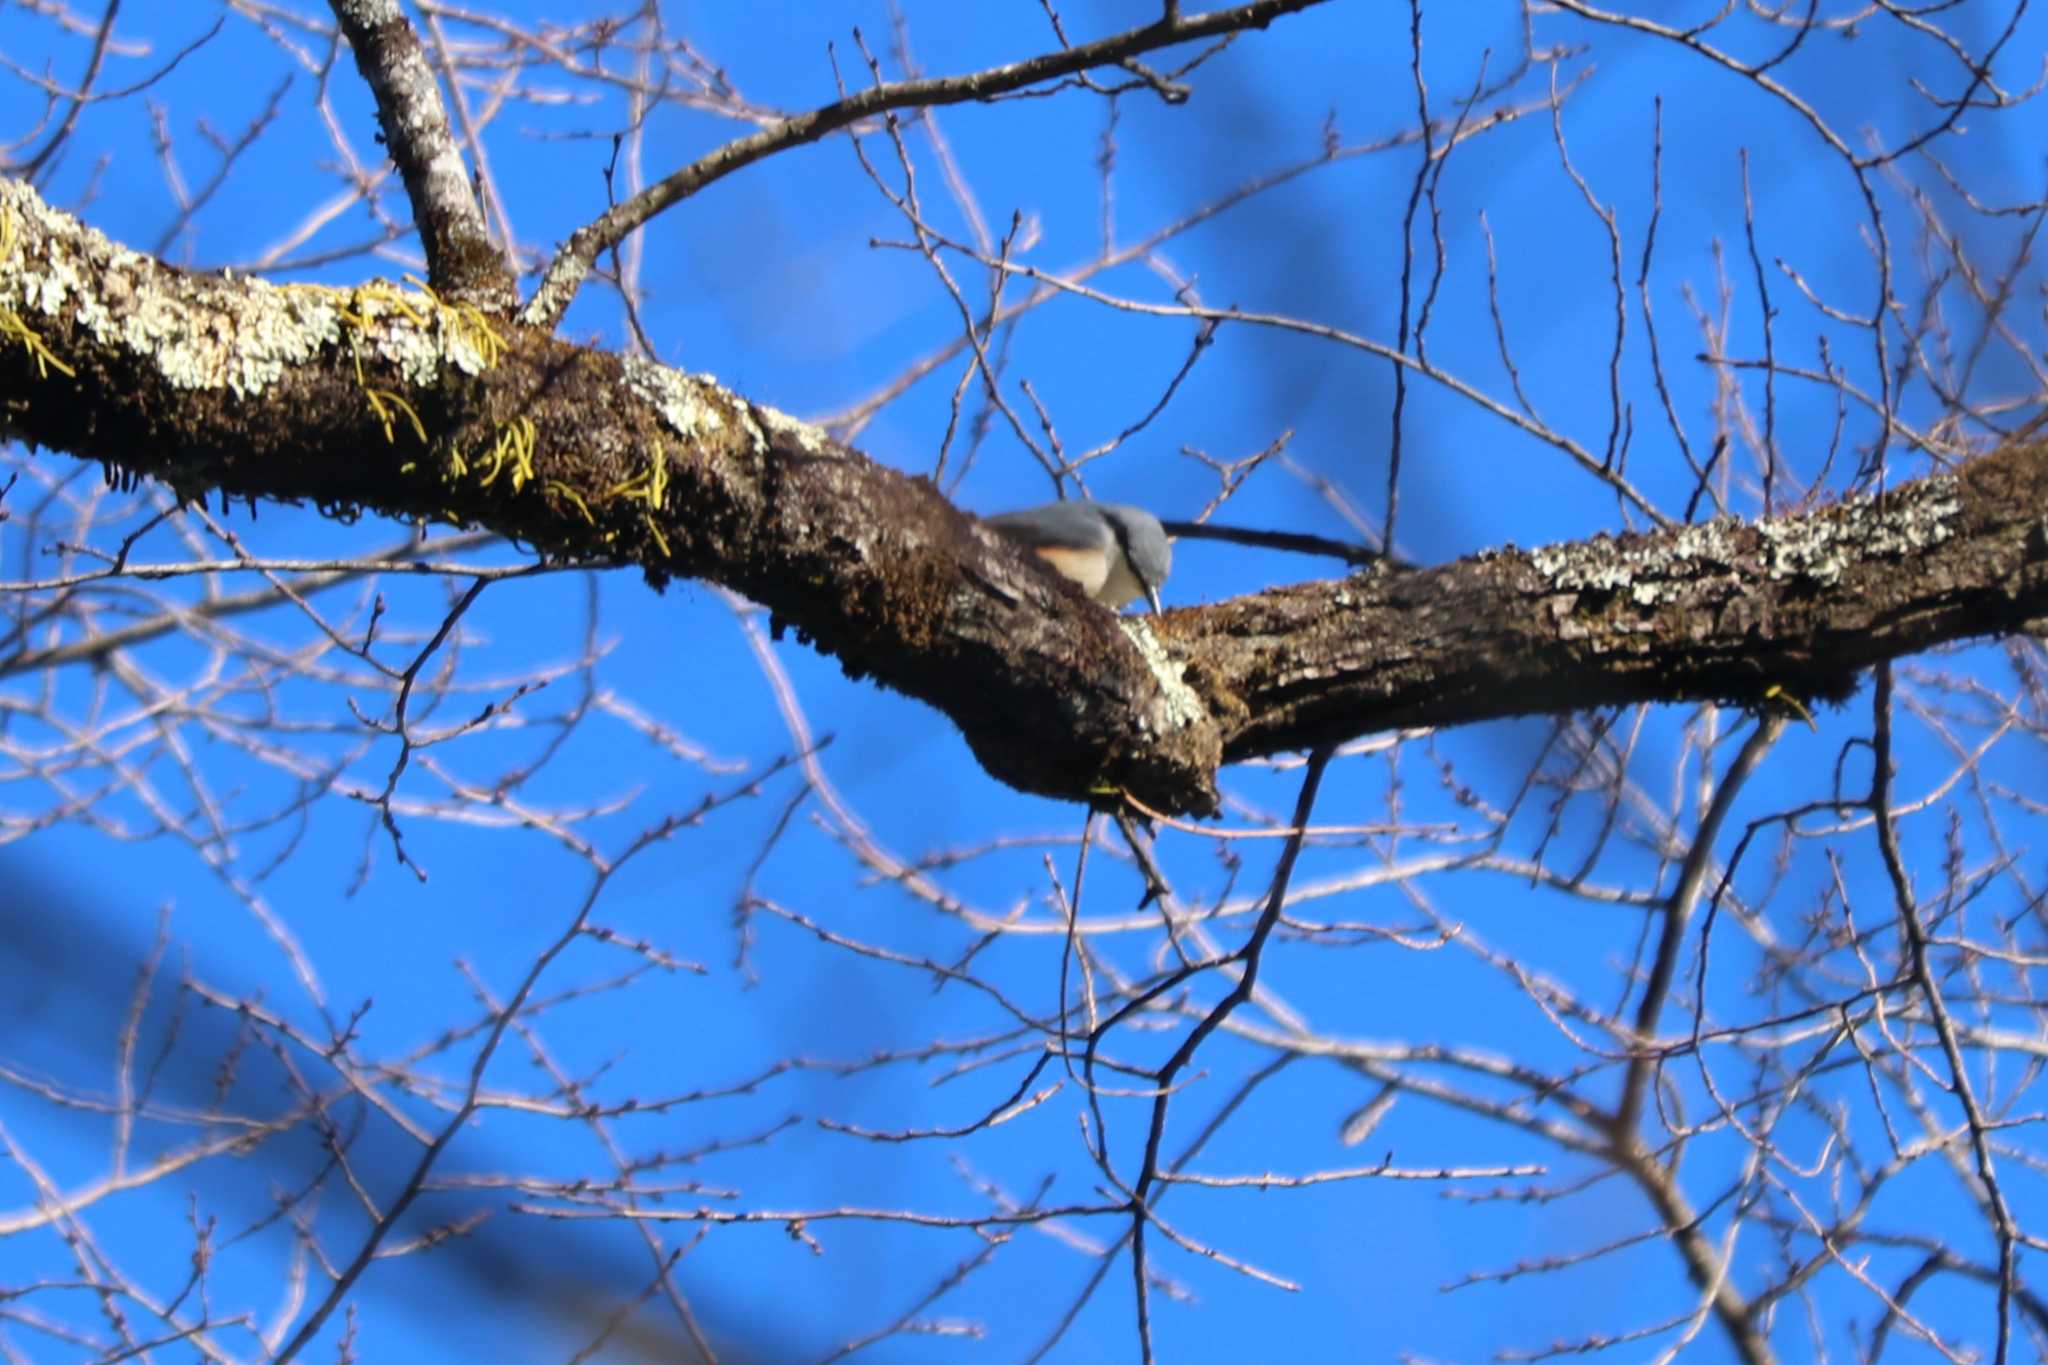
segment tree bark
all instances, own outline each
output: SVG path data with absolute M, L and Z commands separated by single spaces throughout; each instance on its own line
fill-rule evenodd
M 418 289 L 374 281 L 349 290 L 186 273 L 122 248 L 47 205 L 26 184 L 0 179 L 0 432 L 106 465 L 111 477 L 158 477 L 184 498 L 262 498 L 490 529 L 557 561 L 638 566 L 657 587 L 676 576 L 708 578 L 748 595 L 847 668 L 926 701 L 954 721 L 992 776 L 1048 797 L 1104 801 L 1125 793 L 1168 813 L 1212 812 L 1221 763 L 1328 743 L 1368 732 L 1643 701 L 1710 698 L 1755 705 L 1846 696 L 1862 666 L 1954 639 L 2024 630 L 2048 614 L 2048 446 L 2024 443 L 1886 493 L 1757 523 L 1719 522 L 1530 551 L 1500 549 L 1429 570 L 1374 569 L 1147 618 L 1117 619 L 949 504 L 927 480 L 902 474 L 709 380 L 585 346 Z

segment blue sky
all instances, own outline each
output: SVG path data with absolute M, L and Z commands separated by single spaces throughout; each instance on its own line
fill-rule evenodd
M 166 804 L 121 791 L 0 848 L 13 919 L 0 1125 L 58 1190 L 106 1175 L 112 1119 L 53 1097 L 114 1093 L 123 1010 L 165 915 L 169 942 L 142 1015 L 134 1070 L 166 1109 L 275 1114 L 293 1102 L 292 1073 L 331 1087 L 322 1061 L 177 986 L 256 1002 L 316 1037 L 347 1023 L 356 1056 L 407 1059 L 504 998 L 595 884 L 562 829 L 613 859 L 664 819 L 714 804 L 604 878 L 593 918 L 657 953 L 581 939 L 544 972 L 534 1039 L 600 1103 L 745 1090 L 617 1118 L 610 1124 L 647 1184 L 696 1182 L 668 1207 L 816 1210 L 848 1205 L 964 1215 L 1050 1184 L 1047 1200 L 1093 1201 L 1099 1177 L 1086 1158 L 1078 1081 L 1028 1113 L 957 1141 L 870 1142 L 819 1122 L 889 1130 L 959 1128 L 1019 1086 L 1040 1045 L 982 991 L 932 980 L 982 937 L 974 922 L 878 878 L 797 765 L 797 747 L 749 632 L 767 625 L 705 585 L 567 570 L 493 585 L 464 619 L 451 690 L 427 724 L 452 724 L 545 674 L 494 722 L 426 753 L 401 779 L 402 866 L 373 810 L 343 794 L 301 801 L 310 770 L 376 789 L 396 747 L 358 722 L 389 711 L 376 678 L 329 651 L 330 676 L 287 678 L 173 637 L 135 652 L 143 668 L 218 720 L 174 711 L 114 728 Z M 1652 503 L 1681 517 L 1695 484 L 1656 394 L 1638 289 L 1661 116 L 1661 200 L 1647 278 L 1674 413 L 1697 460 L 1715 433 L 1715 378 L 1691 306 L 1720 315 L 1728 354 L 1757 357 L 1765 343 L 1744 217 L 1744 171 L 1784 364 L 1816 367 L 1822 349 L 1859 387 L 1876 389 L 1868 338 L 1802 298 L 1866 313 L 1877 296 L 1866 205 L 1809 122 L 1750 82 L 1650 34 L 1546 17 L 1536 44 L 1556 52 L 1569 162 L 1613 214 L 1626 296 L 1618 361 L 1608 228 L 1571 180 L 1546 108 L 1543 64 L 1480 109 L 1519 111 L 1449 156 L 1414 232 L 1416 295 L 1443 264 L 1424 341 L 1431 361 L 1501 403 L 1516 402 L 1494 329 L 1493 294 L 1529 408 L 1597 456 L 1615 417 L 1610 365 L 1625 403 L 1629 478 Z M 1155 1241 L 1156 1267 L 1192 1300 L 1153 1299 L 1161 1359 L 1476 1359 L 1684 1314 L 1697 1299 L 1667 1243 L 1551 1274 L 1439 1292 L 1460 1279 L 1645 1230 L 1652 1215 L 1613 1178 L 1564 1200 L 1481 1197 L 1532 1182 L 1371 1180 L 1271 1191 L 1177 1189 L 1162 1210 L 1192 1236 L 1298 1285 L 1288 1293 Z M 1141 92 L 1115 102 L 1113 204 L 1099 165 L 1109 106 L 1084 92 L 940 111 L 946 144 L 998 235 L 1021 214 L 1035 228 L 1020 258 L 1048 271 L 1175 223 L 1256 176 L 1413 127 L 1408 10 L 1335 2 L 1238 40 L 1171 107 Z M 1372 879 L 1388 862 L 1476 845 L 1343 837 L 1308 849 L 1296 888 L 1360 882 L 1301 913 L 1399 933 L 1412 944 L 1281 939 L 1261 979 L 1322 1035 L 1506 1052 L 1565 1070 L 1587 1056 L 1516 987 L 1469 950 L 1412 947 L 1433 916 L 1605 1008 L 1620 992 L 1644 916 L 1513 876 L 1512 859 L 1653 895 L 1673 872 L 1638 842 L 1603 839 L 1594 791 L 1538 791 L 1506 823 L 1499 868 Z M 640 317 L 659 360 L 714 375 L 755 400 L 816 420 L 842 414 L 959 334 L 959 314 L 845 138 L 799 149 L 732 176 L 661 217 L 645 233 Z M 89 106 L 62 164 L 40 184 L 97 228 L 150 249 L 177 217 L 155 128 L 189 187 L 217 163 L 201 122 L 232 142 L 290 76 L 274 118 L 199 216 L 162 249 L 178 264 L 249 269 L 341 186 L 318 100 L 360 156 L 374 158 L 369 100 L 345 55 L 325 75 L 299 67 L 250 9 L 122 14 L 110 86 L 222 27 L 144 94 Z M 1087 469 L 1093 494 L 1187 517 L 1216 491 L 1192 450 L 1241 460 L 1287 434 L 1295 472 L 1264 466 L 1220 519 L 1354 536 L 1317 481 L 1379 527 L 1385 514 L 1395 386 L 1387 362 L 1289 332 L 1227 325 L 1140 435 Z M 1044 930 L 1053 886 L 1071 887 L 1083 811 L 1002 789 L 936 713 L 847 677 L 790 635 L 766 652 L 802 706 L 819 767 L 873 846 L 907 862 L 972 849 L 930 879 L 976 912 Z M 356 1291 L 358 1358 L 566 1359 L 648 1282 L 651 1260 L 636 1228 L 534 1215 L 563 1202 L 500 1187 L 432 1190 L 398 1234 L 489 1214 L 466 1238 L 379 1263 Z M 1093 284 L 1153 304 L 1189 281 L 1205 304 L 1301 318 L 1392 344 L 1418 150 L 1412 144 L 1308 170 Z M 908 1312 L 986 1243 L 966 1231 L 819 1220 L 688 1232 L 678 1279 L 728 1359 L 816 1359 Z M 1505 543 L 1524 546 L 1642 527 L 1561 452 L 1443 386 L 1411 378 L 1400 434 L 1398 549 L 1426 565 Z M 1311 1057 L 1256 1087 L 1195 1167 L 1214 1174 L 1542 1164 L 1546 1190 L 1593 1174 L 1595 1165 L 1494 1123 L 1407 1095 L 1365 1144 L 1337 1139 L 1374 1092 L 1365 1077 Z M 191 1266 L 194 1220 L 214 1219 L 210 1302 L 267 1319 L 288 1295 L 293 1238 L 266 1217 L 323 1169 L 315 1134 L 208 1162 L 90 1209 L 104 1254 L 163 1300 Z M 1070 451 L 1108 440 L 1153 409 L 1194 342 L 1190 320 L 1138 317 L 1069 297 L 1033 310 L 1010 341 L 1003 395 L 1043 441 L 1024 379 Z M 535 71 L 488 124 L 490 172 L 521 244 L 540 255 L 604 207 L 609 134 L 627 119 L 617 90 Z M 1412 738 L 1339 762 L 1315 819 L 1325 824 L 1485 825 L 1462 788 L 1503 809 L 1547 748 L 1551 722 L 1521 719 Z M 667 29 L 725 71 L 752 102 L 788 112 L 829 101 L 857 25 L 896 75 L 888 10 L 874 5 L 669 5 Z M 909 1332 L 870 1348 L 873 1358 L 1024 1359 L 1076 1299 L 1094 1262 L 1040 1229 L 1021 1229 Z M 1953 96 L 1953 61 L 1896 23 L 1812 35 L 1772 71 L 1823 119 L 1893 146 L 1939 116 L 1906 82 Z M 1742 794 L 1722 845 L 1748 821 L 1868 781 L 1868 692 L 1793 728 Z M 1738 884 L 1786 940 L 1838 893 L 1880 924 L 1888 891 L 1869 839 L 1827 839 L 1746 862 Z M 443 1177 L 561 1181 L 616 1172 L 591 1130 L 575 1120 L 488 1109 L 453 1139 Z M 1608 716 L 1646 801 L 1624 830 L 1640 833 L 1651 809 L 1698 820 L 1699 737 L 1711 727 L 1717 771 L 1753 722 L 1689 707 Z M 910 42 L 928 74 L 963 72 L 1042 50 L 1050 40 L 1036 4 L 905 4 Z M 1774 439 L 1795 479 L 1839 494 L 1877 431 L 1824 385 L 1774 384 Z M 1875 174 L 1902 299 L 1925 279 L 1916 187 L 1993 269 L 2006 269 L 2024 226 L 1964 213 L 1925 161 Z M 1421 69 L 1437 116 L 1518 59 L 1512 7 L 1431 7 Z M 1925 879 L 1996 855 L 1970 803 L 2000 781 L 2025 791 L 2041 757 L 2011 737 L 1903 837 Z M 59 522 L 99 472 L 47 452 L 29 456 L 0 528 L 0 579 L 52 573 Z M 2021 203 L 2040 194 L 2042 127 L 2031 107 L 1969 118 L 1945 165 L 1981 199 Z M 1265 884 L 1276 841 L 1163 832 L 1158 843 L 1182 902 L 1244 901 Z M 83 667 L 0 679 L 20 745 L 59 742 L 53 720 L 123 713 L 125 682 Z M 961 369 L 957 359 L 881 410 L 855 443 L 906 473 L 933 473 Z M 213 514 L 258 555 L 357 555 L 403 538 L 389 523 L 342 526 L 299 507 Z M 1170 606 L 1330 574 L 1328 563 L 1184 542 Z M 1141 881 L 1113 835 L 1086 872 L 1084 915 L 1131 923 L 1102 944 L 1122 970 L 1158 965 Z M 1933 1159 L 1911 1166 L 1884 1193 L 1883 1215 L 1986 1255 L 1955 1173 Z M 949 494 L 993 512 L 1055 490 L 1000 417 Z M 1176 1151 L 1275 1054 L 1220 1035 L 1206 1046 L 1169 1120 Z M 1050 1011 L 1062 971 L 1056 932 L 995 934 L 971 960 L 989 984 Z M 1129 1264 L 1120 1258 L 1048 1359 L 1135 1360 Z M 1927 661 L 1902 688 L 1968 738 L 1968 690 L 1931 672 L 2010 688 L 2009 655 L 1991 644 Z M 356 1175 L 375 1200 L 398 1188 L 418 1152 L 384 1114 L 336 1110 Z M 1707 961 L 1716 1018 L 1773 1012 L 1754 941 L 1722 921 Z M 654 177 L 747 130 L 705 112 L 657 110 L 637 148 Z M 11 820 L 138 769 L 0 770 L 0 808 Z M 76 72 L 87 42 L 19 10 L 0 15 L 0 48 L 24 68 Z M 1989 1342 L 1989 1293 L 1949 1277 L 1921 1289 L 1914 1309 L 1969 1343 Z M 1291 809 L 1298 769 L 1228 773 L 1226 825 L 1244 827 Z M 48 1229 L 0 1238 L 0 1284 L 76 1278 L 64 1243 Z M 385 578 L 386 645 L 432 631 L 450 590 L 437 580 Z M 1869 1329 L 1875 1301 L 1839 1271 L 1814 1296 L 1817 1331 L 1832 1352 Z M 1931 723 L 1901 726 L 1900 801 L 1934 790 L 1955 767 Z M 1984 909 L 2002 920 L 2039 869 L 2026 812 L 2001 809 L 2015 873 L 1986 876 Z M 346 1259 L 365 1227 L 345 1182 L 330 1174 L 307 1208 L 329 1257 Z M 349 285 L 419 269 L 413 243 L 280 276 Z M 236 622 L 238 658 L 317 639 L 305 615 L 286 607 Z M 930 139 L 907 132 L 931 226 L 968 233 Z M 616 294 L 589 288 L 563 330 L 597 346 L 625 343 Z M 1702 1137 L 1686 1159 L 1704 1204 L 1739 1171 L 1740 1143 Z M 495 1090 L 547 1094 L 526 1039 L 507 1037 L 486 1081 Z M 1971 377 L 1975 399 L 2025 398 L 2030 379 L 1997 343 Z M 1822 1069 L 1814 1092 L 1853 1108 L 1851 1132 L 1876 1140 L 1861 1071 Z M 677 1329 L 659 1306 L 644 1307 L 603 1358 L 636 1359 Z M 292 260 L 361 242 L 375 230 L 359 204 L 288 253 Z M 1146 21 L 1138 0 L 1063 12 L 1076 40 Z M 1106 1100 L 1116 1159 L 1133 1170 L 1144 1125 L 1140 1100 Z M 190 517 L 139 542 L 157 560 L 222 542 Z M 1750 60 L 1785 46 L 1787 31 L 1743 19 L 1714 40 Z M 89 534 L 112 544 L 149 514 L 142 501 L 108 495 Z M 0 1337 L 27 1360 L 92 1358 L 20 1322 Z M 164 1119 L 138 1125 L 132 1165 L 210 1125 Z M 42 98 L 20 77 L 0 85 L 10 138 L 34 125 Z M 2005 26 L 2004 6 L 1962 5 L 1956 35 L 1973 51 Z M 49 1289 L 38 1310 L 105 1334 L 89 1294 Z M 359 634 L 373 608 L 360 587 L 321 598 L 326 619 Z M 0 1215 L 35 1208 L 36 1186 L 19 1162 L 0 1166 Z M 1753 1284 L 1777 1265 L 1768 1232 L 1749 1231 L 1735 1278 Z M 1155 1066 L 1181 1035 L 1132 1029 L 1115 1053 Z M 407 1064 L 458 1086 L 473 1038 Z M 1737 447 L 1733 510 L 1758 505 L 1750 453 Z M 1826 1150 L 1812 1116 L 1789 1118 L 1789 1154 Z M 2013 323 L 2038 352 L 2038 274 Z M 804 918 L 735 917 L 745 890 Z M 889 139 L 870 129 L 862 147 L 898 188 Z M 940 1040 L 959 1049 L 929 1061 L 871 1060 Z M 1109 1218 L 1061 1230 L 1107 1245 L 1123 1230 Z M 1785 1360 L 1816 1353 L 1803 1325 L 1776 1338 Z M 446 1116 L 418 1092 L 391 1097 L 420 1123 Z M 1971 304 L 1956 283 L 1941 297 L 1967 339 Z M 904 959 L 879 961 L 825 941 L 813 926 Z M 1733 1358 L 1710 1323 L 1689 1358 Z M 1888 1282 L 1914 1253 L 1866 1248 Z M 2029 1172 L 2007 1191 L 2023 1215 L 2040 1207 Z M 1227 947 L 1249 928 L 1241 909 L 1211 928 Z M 985 297 L 986 275 L 950 261 L 969 298 Z M 2001 58 L 2008 85 L 2028 84 L 2031 55 Z M 318 973 L 300 980 L 269 915 Z M 504 803 L 491 785 L 545 756 Z M 259 1358 L 248 1334 L 221 1328 L 235 1358 Z M 2039 54 L 2029 15 L 2007 54 Z M 1936 416 L 1923 383 L 1900 416 Z M 471 553 L 477 563 L 520 562 L 511 547 Z M 549 13 L 539 2 L 504 8 L 518 23 Z

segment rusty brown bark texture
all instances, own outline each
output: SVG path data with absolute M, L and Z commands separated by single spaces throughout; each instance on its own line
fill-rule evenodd
M 638 566 L 657 586 L 676 576 L 714 580 L 758 600 L 801 639 L 949 716 L 995 778 L 1051 797 L 1103 800 L 1123 791 L 1166 812 L 1213 811 L 1221 763 L 1331 743 L 1369 732 L 1646 701 L 1710 698 L 1759 705 L 1844 697 L 1867 664 L 1962 638 L 2019 632 L 2048 619 L 2048 446 L 2022 443 L 1889 491 L 1755 523 L 1725 521 L 1535 550 L 1499 549 L 1424 571 L 1373 570 L 1123 622 L 1025 561 L 932 488 L 710 381 L 556 338 L 408 285 L 290 286 L 177 271 L 105 240 L 14 182 L 0 180 L 0 429 L 9 436 L 166 483 L 186 498 L 261 498 L 492 529 L 559 561 Z

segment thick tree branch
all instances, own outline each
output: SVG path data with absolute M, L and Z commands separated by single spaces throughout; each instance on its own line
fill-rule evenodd
M 480 201 L 472 188 L 432 70 L 414 28 L 394 0 L 331 0 L 331 7 L 353 51 L 359 71 L 375 97 L 382 140 L 403 180 L 427 259 L 430 284 L 445 297 L 506 314 L 517 303 L 513 277 L 504 253 L 491 242 Z
M 1709 697 L 1767 706 L 1771 697 L 1841 698 L 1864 665 L 1964 637 L 2018 631 L 2048 617 L 2048 446 L 2020 445 L 1883 495 L 1750 525 L 1726 521 L 1540 550 L 1489 552 L 1430 571 L 1374 570 L 1133 621 L 1111 617 L 950 505 L 936 490 L 706 380 L 568 342 L 378 281 L 346 291 L 185 274 L 118 247 L 45 205 L 26 185 L 0 179 L 0 431 L 167 483 L 184 496 L 263 497 L 490 528 L 556 559 L 638 565 L 653 581 L 700 576 L 750 595 L 810 642 L 951 717 L 992 775 L 1028 791 L 1098 800 L 1120 789 L 1171 813 L 1212 810 L 1221 762 L 1325 744 L 1365 732 L 1633 702 Z
M 1761 706 L 1776 697 L 1836 701 L 1848 696 L 1862 667 L 1952 641 L 2040 628 L 2048 613 L 2048 447 L 2029 443 L 1978 459 L 1957 474 L 1936 476 L 1833 506 L 1748 524 L 1728 520 L 1534 550 L 1502 549 L 1424 572 L 1364 574 L 1338 583 L 1306 583 L 1206 608 L 1193 623 L 1176 614 L 1166 628 L 1175 647 L 1192 627 L 1205 689 L 1246 715 L 1224 740 L 1227 759 L 1326 743 L 1333 735 L 1650 701 L 1710 698 Z

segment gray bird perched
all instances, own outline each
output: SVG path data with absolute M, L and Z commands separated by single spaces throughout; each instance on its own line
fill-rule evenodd
M 1116 609 L 1143 596 L 1155 612 L 1161 611 L 1159 592 L 1171 568 L 1171 547 L 1160 521 L 1144 509 L 1125 504 L 1067 500 L 983 518 L 986 524 L 1038 557 L 1097 601 Z

